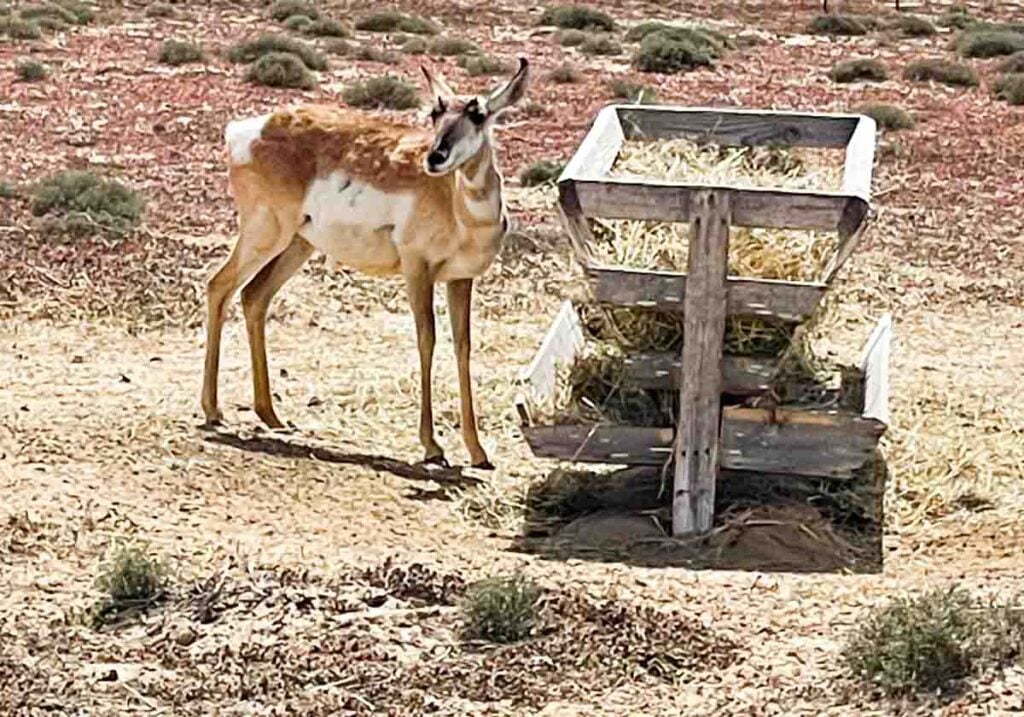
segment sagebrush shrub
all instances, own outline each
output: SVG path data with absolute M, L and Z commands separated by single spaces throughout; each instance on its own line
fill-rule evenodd
M 500 643 L 512 643 L 533 635 L 539 621 L 542 590 L 532 581 L 520 574 L 508 577 L 498 577 L 482 580 L 469 586 L 461 606 L 465 633 L 470 639 L 479 639 Z
M 526 187 L 531 187 L 554 182 L 561 173 L 564 168 L 564 163 L 556 162 L 549 160 L 541 160 L 523 169 L 519 175 L 520 183 Z
M 1024 73 L 1011 73 L 1000 78 L 994 83 L 993 88 L 996 97 L 1013 105 L 1024 105 Z
M 438 28 L 431 22 L 423 18 L 389 10 L 375 13 L 360 18 L 355 25 L 357 30 L 376 32 L 404 32 L 425 35 L 433 35 L 438 33 Z
M 712 65 L 713 55 L 707 47 L 700 47 L 690 39 L 673 35 L 664 30 L 647 35 L 641 42 L 640 47 L 633 59 L 635 66 L 642 71 L 669 74 Z
M 626 100 L 633 103 L 655 103 L 657 96 L 656 91 L 649 86 L 620 79 L 613 79 L 609 84 L 609 88 L 615 98 Z
M 999 66 L 999 71 L 1007 74 L 1020 73 L 1024 73 L 1024 51 L 1020 51 L 1006 58 Z
M 510 71 L 509 67 L 504 63 L 496 58 L 486 55 L 465 55 L 459 58 L 458 64 L 466 71 L 468 75 L 473 77 L 480 76 L 501 75 Z
M 563 63 L 552 70 L 548 76 L 554 83 L 565 84 L 577 83 L 581 81 L 582 77 L 578 70 L 568 63 Z
M 926 59 L 911 63 L 904 72 L 906 78 L 915 81 L 934 81 L 951 86 L 971 87 L 978 85 L 979 80 L 976 72 L 969 65 L 941 59 Z
M 311 21 L 302 28 L 302 33 L 316 37 L 333 37 L 342 38 L 350 36 L 349 30 L 340 22 L 336 20 L 327 18 L 320 19 Z
M 106 594 L 93 608 L 92 625 L 98 627 L 111 618 L 130 609 L 148 607 L 165 598 L 170 586 L 168 567 L 162 559 L 149 554 L 143 546 L 121 545 L 114 548 L 111 554 L 101 566 L 95 585 Z
M 850 15 L 829 14 L 820 15 L 813 19 L 807 30 L 814 34 L 823 34 L 837 36 L 857 36 L 867 34 L 869 28 L 862 18 Z
M 577 46 L 582 44 L 588 37 L 588 33 L 580 30 L 570 29 L 559 31 L 556 36 L 561 46 Z
M 450 38 L 442 37 L 434 40 L 430 45 L 430 53 L 434 55 L 443 56 L 454 56 L 458 55 L 479 53 L 480 49 L 474 42 L 460 38 Z
M 44 80 L 49 74 L 48 68 L 42 63 L 35 61 L 23 61 L 16 64 L 15 71 L 20 81 L 27 82 L 32 82 Z
M 610 31 L 615 28 L 614 20 L 606 13 L 583 6 L 575 5 L 559 5 L 546 9 L 541 18 L 540 25 L 553 25 L 561 28 L 583 30 L 595 30 Z
M 622 48 L 620 44 L 613 39 L 603 35 L 592 35 L 584 40 L 584 42 L 580 45 L 580 49 L 583 53 L 593 55 L 601 55 L 608 56 L 621 54 Z
M 106 179 L 89 171 L 64 171 L 42 180 L 32 188 L 32 211 L 35 216 L 62 219 L 73 218 L 80 223 L 86 222 L 97 231 L 117 236 L 126 234 L 141 221 L 144 204 L 143 200 L 135 191 L 116 181 Z
M 888 72 L 886 66 L 881 61 L 871 58 L 859 58 L 838 63 L 830 72 L 830 76 L 835 82 L 846 83 L 862 80 L 882 81 L 888 78 Z
M 361 108 L 411 109 L 419 106 L 420 102 L 416 87 L 399 78 L 391 76 L 382 76 L 357 83 L 345 89 L 343 93 L 343 98 L 348 105 Z
M 255 61 L 265 55 L 272 53 L 289 53 L 298 57 L 311 70 L 323 70 L 327 68 L 326 59 L 312 47 L 302 41 L 282 35 L 264 34 L 253 40 L 242 41 L 231 48 L 229 52 L 229 60 L 238 63 L 247 63 Z
M 201 61 L 203 58 L 203 53 L 201 48 L 198 44 L 188 41 L 173 39 L 168 39 L 161 44 L 158 54 L 158 58 L 160 62 L 174 66 Z
M 966 57 L 977 58 L 986 58 L 1010 55 L 1024 50 L 1024 34 L 1007 30 L 967 32 L 957 41 L 957 51 Z
M 878 126 L 884 130 L 895 131 L 912 128 L 914 124 L 914 119 L 909 113 L 896 105 L 881 103 L 874 103 L 861 106 L 855 110 L 859 113 L 866 115 L 874 119 Z
M 291 17 L 300 16 L 305 16 L 312 20 L 320 17 L 320 12 L 315 5 L 307 0 L 275 0 L 268 9 L 268 13 L 271 18 L 279 21 L 283 21 Z
M 917 16 L 911 16 L 901 16 L 898 20 L 897 25 L 904 35 L 910 37 L 924 37 L 936 34 L 937 29 L 933 23 L 928 19 Z
M 289 52 L 270 52 L 259 57 L 249 68 L 246 74 L 246 79 L 250 82 L 276 88 L 309 89 L 315 85 L 315 78 L 301 58 Z

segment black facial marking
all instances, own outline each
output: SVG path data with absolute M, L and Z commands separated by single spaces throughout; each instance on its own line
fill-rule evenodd
M 439 118 L 446 112 L 447 108 L 442 99 L 438 99 L 430 114 L 430 118 L 432 122 L 436 123 Z
M 346 178 L 343 183 L 339 186 L 339 193 L 343 192 L 349 187 L 351 183 L 351 179 L 350 178 Z
M 467 103 L 464 110 L 464 113 L 471 122 L 476 125 L 482 125 L 487 118 L 481 109 L 477 100 L 474 98 Z

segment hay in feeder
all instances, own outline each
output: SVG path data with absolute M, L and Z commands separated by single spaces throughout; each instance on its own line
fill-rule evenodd
M 694 185 L 837 191 L 841 187 L 842 165 L 841 152 L 809 148 L 784 148 L 772 146 L 727 147 L 681 139 L 664 142 L 630 141 L 625 143 L 611 171 L 611 177 L 669 180 Z M 730 232 L 729 274 L 781 280 L 812 281 L 819 279 L 839 240 L 833 232 L 736 227 Z M 647 270 L 686 271 L 690 230 L 688 224 L 647 221 L 594 219 L 590 224 L 596 240 L 594 248 L 596 258 L 607 264 Z

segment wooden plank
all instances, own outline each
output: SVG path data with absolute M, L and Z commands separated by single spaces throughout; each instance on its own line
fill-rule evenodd
M 826 284 L 728 277 L 727 315 L 775 319 L 785 322 L 804 322 L 819 305 L 828 288 Z M 617 268 L 591 267 L 586 270 L 597 302 L 615 305 L 682 312 L 687 283 L 687 274 Z
M 872 459 L 885 425 L 879 421 L 847 414 L 804 411 L 793 409 L 754 409 L 726 407 L 722 415 L 720 463 L 722 469 L 847 479 Z M 523 434 L 535 456 L 592 463 L 663 466 L 673 450 L 673 428 L 645 428 L 604 425 L 596 426 L 575 425 L 571 426 L 536 426 L 523 428 Z
M 678 536 L 709 531 L 713 525 L 715 484 L 718 476 L 722 377 L 722 356 L 726 317 L 728 249 L 731 218 L 731 193 L 724 191 L 708 191 L 695 194 L 688 259 L 689 283 L 684 301 L 684 333 L 687 338 L 683 345 L 680 399 L 674 460 L 675 464 L 672 518 L 672 534 Z
M 876 421 L 838 412 L 813 412 L 790 409 L 759 409 L 732 407 L 725 409 L 722 434 L 722 463 L 733 469 L 804 475 L 848 477 L 872 458 L 885 426 Z
M 849 198 L 841 193 L 759 188 L 736 189 L 725 186 L 685 185 L 661 180 L 625 178 L 579 179 L 575 181 L 576 193 L 583 215 L 593 218 L 623 219 L 675 222 L 690 221 L 693 197 L 696 192 L 711 190 L 727 191 L 732 194 L 733 222 L 734 226 L 827 230 L 837 231 Z
M 875 149 L 876 123 L 872 118 L 865 116 L 860 116 L 856 127 L 846 147 L 842 185 L 842 193 L 852 197 L 858 197 L 866 202 L 870 202 L 872 173 Z
M 886 426 L 890 423 L 890 417 L 888 401 L 889 395 L 889 366 L 892 331 L 892 315 L 887 313 L 882 316 L 865 345 L 862 354 L 861 367 L 865 377 L 864 404 L 862 414 L 864 418 L 873 419 Z
M 558 182 L 575 178 L 598 178 L 605 175 L 613 165 L 624 140 L 624 135 L 617 112 L 612 105 L 600 111 L 581 143 L 560 176 Z
M 771 357 L 758 357 L 725 355 L 722 359 L 722 393 L 737 396 L 759 395 L 769 389 L 778 370 L 778 359 Z M 625 356 L 625 376 L 629 383 L 640 388 L 655 390 L 676 390 L 680 389 L 681 356 L 671 352 L 642 352 Z
M 857 125 L 857 115 L 823 114 L 791 112 L 705 108 L 687 108 L 645 105 L 615 105 L 620 121 L 627 138 L 667 139 L 691 136 L 724 145 L 738 146 L 776 144 L 795 146 L 838 148 L 846 146 Z
M 559 196 L 558 210 L 562 225 L 569 237 L 574 256 L 579 264 L 586 269 L 594 264 L 594 259 L 591 248 L 595 243 L 595 238 L 588 222 L 583 213 L 579 203 L 575 182 L 570 180 L 560 182 L 558 186 Z
M 566 300 L 562 304 L 556 316 L 544 337 L 537 353 L 529 365 L 519 373 L 519 382 L 530 394 L 529 398 L 521 394 L 516 399 L 516 406 L 523 424 L 529 424 L 530 420 L 528 406 L 530 401 L 543 401 L 554 393 L 558 365 L 572 362 L 583 346 L 585 339 L 578 315 L 571 301 Z

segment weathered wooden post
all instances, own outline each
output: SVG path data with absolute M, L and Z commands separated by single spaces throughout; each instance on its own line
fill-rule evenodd
M 714 515 L 714 499 L 719 463 L 723 341 L 724 337 L 727 299 L 727 264 L 731 210 L 730 193 L 726 190 L 703 190 L 694 193 L 691 208 L 691 232 L 688 256 L 688 281 L 684 304 L 684 337 L 679 414 L 676 433 L 672 533 L 678 535 L 706 532 L 711 529 Z

